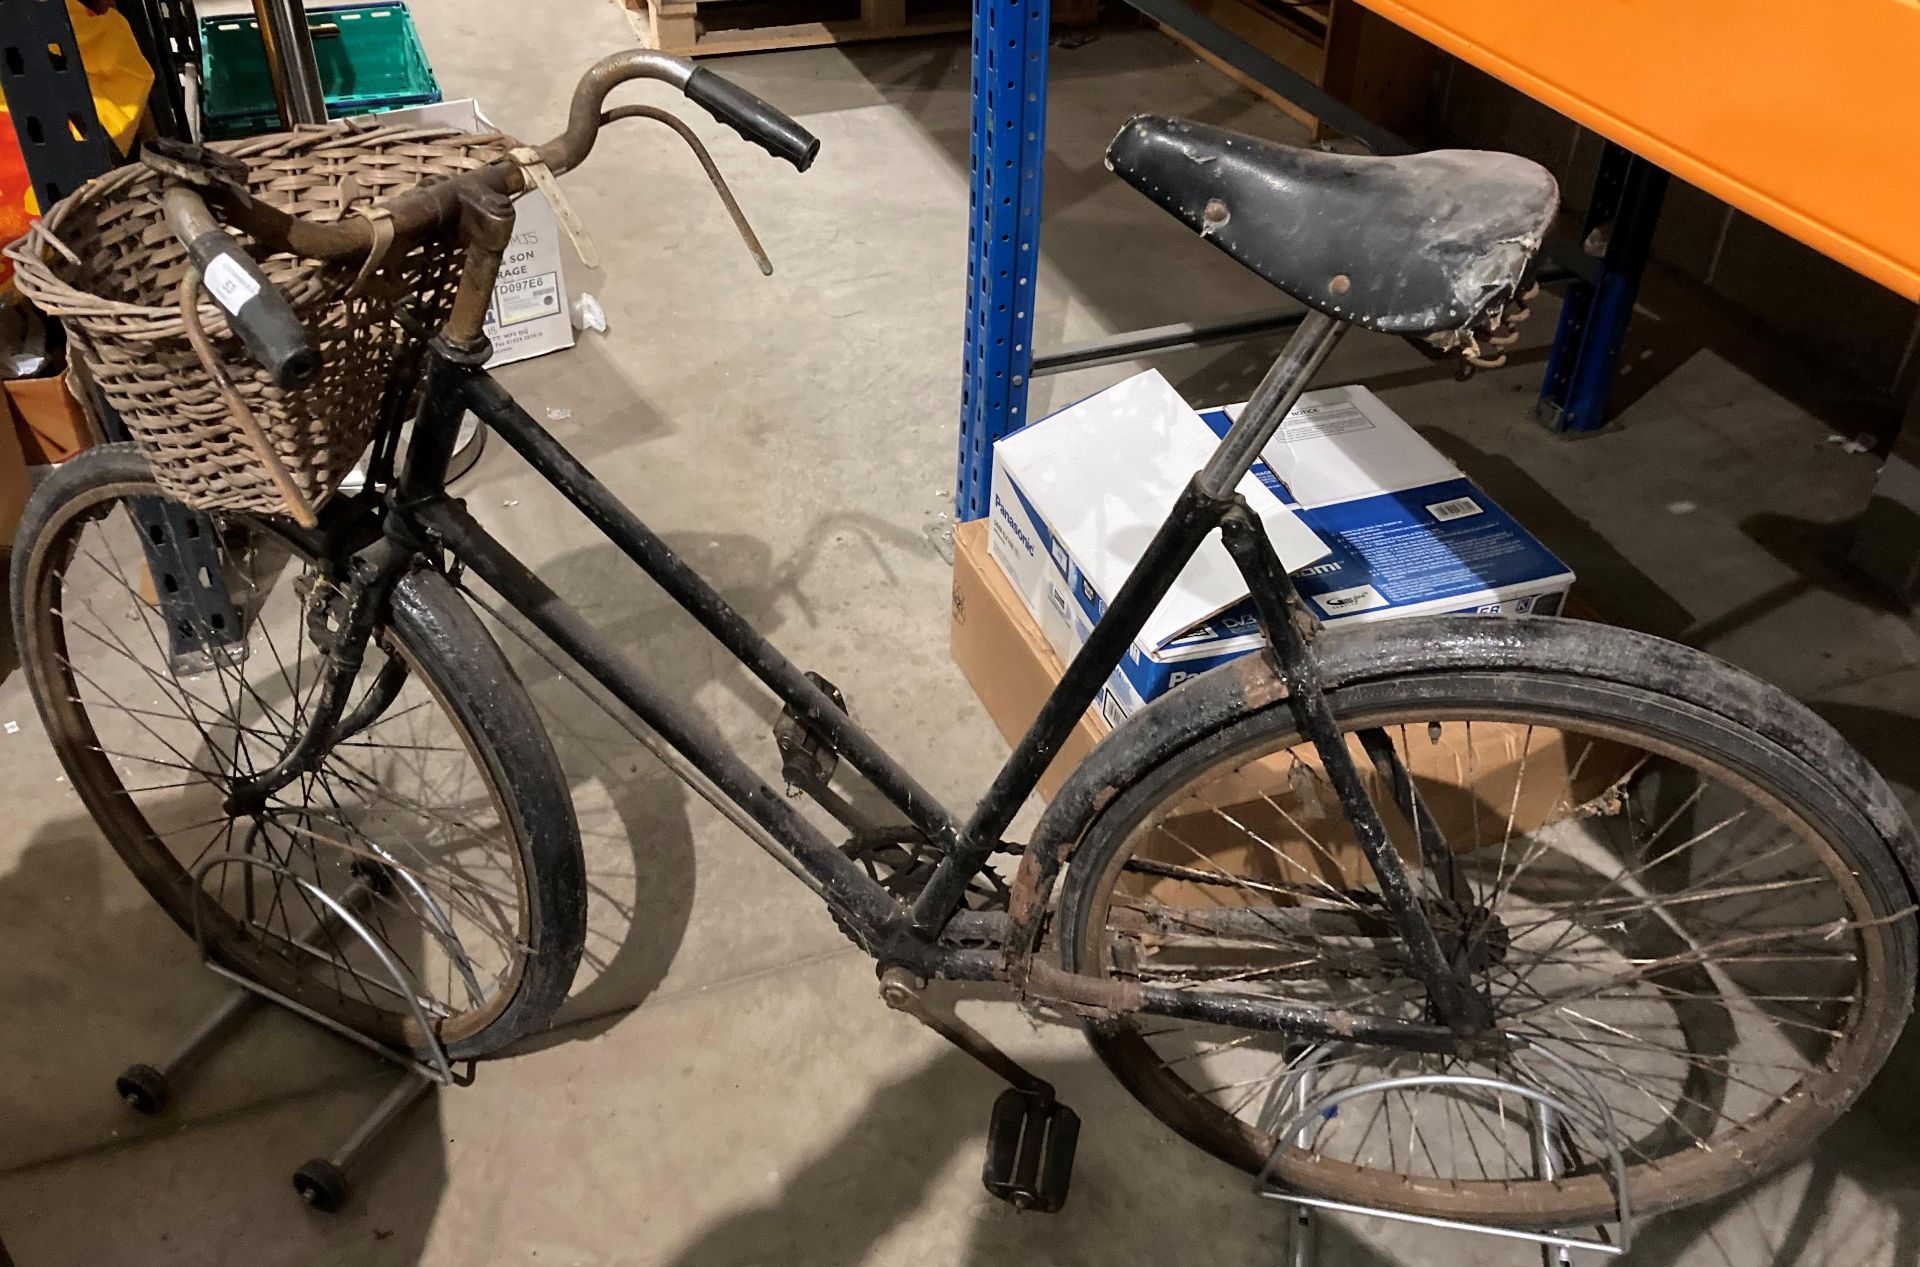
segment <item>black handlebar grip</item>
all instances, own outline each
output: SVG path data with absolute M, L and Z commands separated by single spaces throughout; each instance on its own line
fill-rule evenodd
M 322 367 L 322 359 L 291 303 L 233 238 L 216 228 L 187 243 L 188 254 L 201 272 L 204 287 L 227 316 L 231 327 L 239 334 L 249 353 L 267 372 L 275 384 L 284 388 L 300 388 L 312 381 Z
M 686 96 L 703 107 L 717 120 L 731 127 L 745 138 L 804 172 L 812 163 L 819 149 L 820 141 L 792 118 L 755 95 L 703 66 L 694 69 L 683 88 Z

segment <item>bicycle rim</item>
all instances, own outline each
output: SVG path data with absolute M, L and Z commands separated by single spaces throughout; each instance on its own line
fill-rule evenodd
M 379 631 L 348 707 L 350 714 L 389 660 L 406 668 L 405 684 L 372 724 L 334 747 L 314 771 L 282 789 L 258 817 L 234 818 L 223 804 L 232 781 L 275 762 L 316 697 L 323 659 L 307 614 L 327 579 L 291 540 L 252 516 L 212 513 L 223 574 L 246 637 L 194 671 L 178 665 L 127 500 L 158 495 L 146 479 L 106 479 L 77 491 L 53 508 L 33 540 L 19 604 L 22 654 L 44 723 L 76 790 L 118 853 L 178 924 L 200 934 L 215 962 L 375 1040 L 420 1051 L 428 1038 L 413 1016 L 419 1004 L 436 1039 L 450 1051 L 479 1054 L 514 1035 L 498 1027 L 523 994 L 537 920 L 529 890 L 522 815 L 493 740 L 463 719 L 459 673 L 401 622 Z M 330 898 L 396 959 L 404 981 L 356 934 Z
M 1798 1154 L 1878 1069 L 1913 995 L 1913 950 L 1904 890 L 1879 837 L 1792 757 L 1682 705 L 1604 685 L 1513 673 L 1424 677 L 1417 706 L 1393 680 L 1336 692 L 1335 711 L 1444 946 L 1466 956 L 1474 982 L 1533 1050 L 1480 1062 L 1349 1047 L 1306 1048 L 1283 1039 L 1142 1017 L 1089 1028 L 1096 1048 L 1137 1098 L 1190 1139 L 1248 1170 L 1267 1163 L 1310 1068 L 1315 1096 L 1404 1075 L 1450 1073 L 1517 1081 L 1613 1121 L 1636 1207 L 1650 1211 L 1725 1193 Z M 1062 958 L 1077 969 L 1401 1018 L 1432 1019 L 1422 991 L 1385 925 L 1373 878 L 1315 761 L 1282 708 L 1239 724 L 1167 761 L 1102 814 L 1076 856 L 1063 897 Z M 1541 1183 L 1528 1104 L 1508 1094 L 1422 1089 L 1357 1097 L 1318 1125 L 1309 1144 L 1280 1153 L 1281 1178 L 1318 1195 L 1421 1214 L 1533 1225 L 1601 1219 L 1614 1207 L 1602 1129 L 1583 1121 L 1562 1122 L 1553 1141 L 1563 1177 Z M 1430 866 L 1354 733 L 1383 730 L 1450 844 L 1451 862 Z

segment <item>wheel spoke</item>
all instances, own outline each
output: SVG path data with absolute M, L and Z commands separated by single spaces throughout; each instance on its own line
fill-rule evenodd
M 1389 734 L 1409 779 L 1447 837 L 1455 887 L 1436 874 L 1434 854 L 1403 851 L 1409 877 L 1443 944 L 1492 1002 L 1499 1026 L 1535 1048 L 1497 1057 L 1442 1058 L 1349 1045 L 1345 1054 L 1292 1056 L 1262 1068 L 1266 1034 L 1158 1019 L 1133 1031 L 1151 1061 L 1114 1046 L 1105 1055 L 1151 1107 L 1163 1086 L 1196 1107 L 1167 1118 L 1190 1134 L 1217 1118 L 1225 1154 L 1241 1131 L 1278 1131 L 1297 1098 L 1284 1092 L 1312 1058 L 1320 1095 L 1409 1072 L 1485 1074 L 1584 1102 L 1598 1094 L 1623 1136 L 1617 1141 L 1654 1204 L 1686 1166 L 1742 1178 L 1758 1124 L 1784 1116 L 1818 1117 L 1841 1101 L 1852 1038 L 1873 997 L 1865 949 L 1881 926 L 1910 916 L 1868 907 L 1847 866 L 1791 811 L 1755 793 L 1750 772 L 1536 716 L 1489 713 L 1436 721 L 1341 716 L 1343 729 Z M 1191 992 L 1226 991 L 1358 1015 L 1432 1021 L 1430 1005 L 1386 916 L 1371 869 L 1354 870 L 1344 818 L 1325 778 L 1292 737 L 1267 749 L 1248 745 L 1168 773 L 1169 800 L 1130 811 L 1133 827 L 1095 829 L 1075 845 L 1078 867 L 1102 831 L 1127 833 L 1100 855 L 1113 890 L 1100 899 L 1106 974 Z M 1311 1150 L 1323 1164 L 1289 1176 L 1324 1195 L 1400 1189 L 1379 1173 L 1457 1186 L 1463 1204 L 1477 1185 L 1512 1193 L 1534 1188 L 1532 1108 L 1497 1090 L 1462 1087 L 1384 1092 L 1315 1124 Z M 1565 1186 L 1599 1176 L 1608 1147 L 1584 1120 L 1562 1122 Z M 1356 757 L 1376 804 L 1386 805 L 1390 780 Z M 1419 816 L 1404 794 L 1394 801 L 1417 833 Z M 1445 899 L 1464 891 L 1482 904 L 1473 911 Z M 1556 1186 L 1541 1208 L 1569 1199 Z M 1447 749 L 1426 755 L 1421 734 Z
M 48 658 L 33 680 L 49 736 L 87 735 L 66 751 L 74 786 L 124 851 L 147 853 L 155 874 L 191 873 L 217 854 L 239 855 L 207 879 L 200 900 L 225 963 L 360 1027 L 378 1022 L 385 1042 L 403 1033 L 408 1002 L 360 940 L 307 886 L 358 905 L 357 918 L 401 967 L 430 1013 L 450 1023 L 465 1013 L 483 1016 L 502 1004 L 531 952 L 516 820 L 503 816 L 502 790 L 432 678 L 413 670 L 383 713 L 271 797 L 259 816 L 235 818 L 226 800 L 235 781 L 278 763 L 307 723 L 328 662 L 308 633 L 309 595 L 328 595 L 326 575 L 293 544 L 245 515 L 216 514 L 212 543 L 240 626 L 237 645 L 190 671 L 174 665 L 167 612 L 142 595 L 145 549 L 122 482 L 93 493 L 95 513 L 68 513 L 33 580 L 39 633 L 31 640 Z M 383 660 L 410 653 L 401 638 L 381 630 L 351 695 L 364 701 Z M 175 883 L 155 896 L 190 912 L 189 887 Z M 382 868 L 392 889 L 378 892 L 370 865 Z

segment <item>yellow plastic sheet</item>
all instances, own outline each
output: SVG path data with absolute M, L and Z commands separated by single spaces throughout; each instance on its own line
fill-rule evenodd
M 125 18 L 110 7 L 97 14 L 77 0 L 67 0 L 67 7 L 81 61 L 87 74 L 98 122 L 123 154 L 128 151 L 144 120 L 154 77 Z M 9 242 L 25 233 L 39 209 L 18 145 L 12 117 L 0 98 L 0 242 Z M 0 287 L 10 283 L 11 265 L 0 257 Z
M 112 8 L 96 14 L 77 0 L 66 1 L 82 63 L 88 76 L 98 120 L 123 154 L 128 151 L 146 113 L 149 94 L 154 84 L 154 72 L 145 59 L 125 17 Z

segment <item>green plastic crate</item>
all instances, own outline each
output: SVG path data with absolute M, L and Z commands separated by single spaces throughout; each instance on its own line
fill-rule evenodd
M 441 101 L 442 95 L 406 5 L 395 0 L 385 3 L 360 3 L 308 10 L 308 21 L 324 97 L 331 116 L 339 117 Z M 281 130 L 262 38 L 255 17 L 238 15 L 200 19 L 204 135 L 217 140 Z

